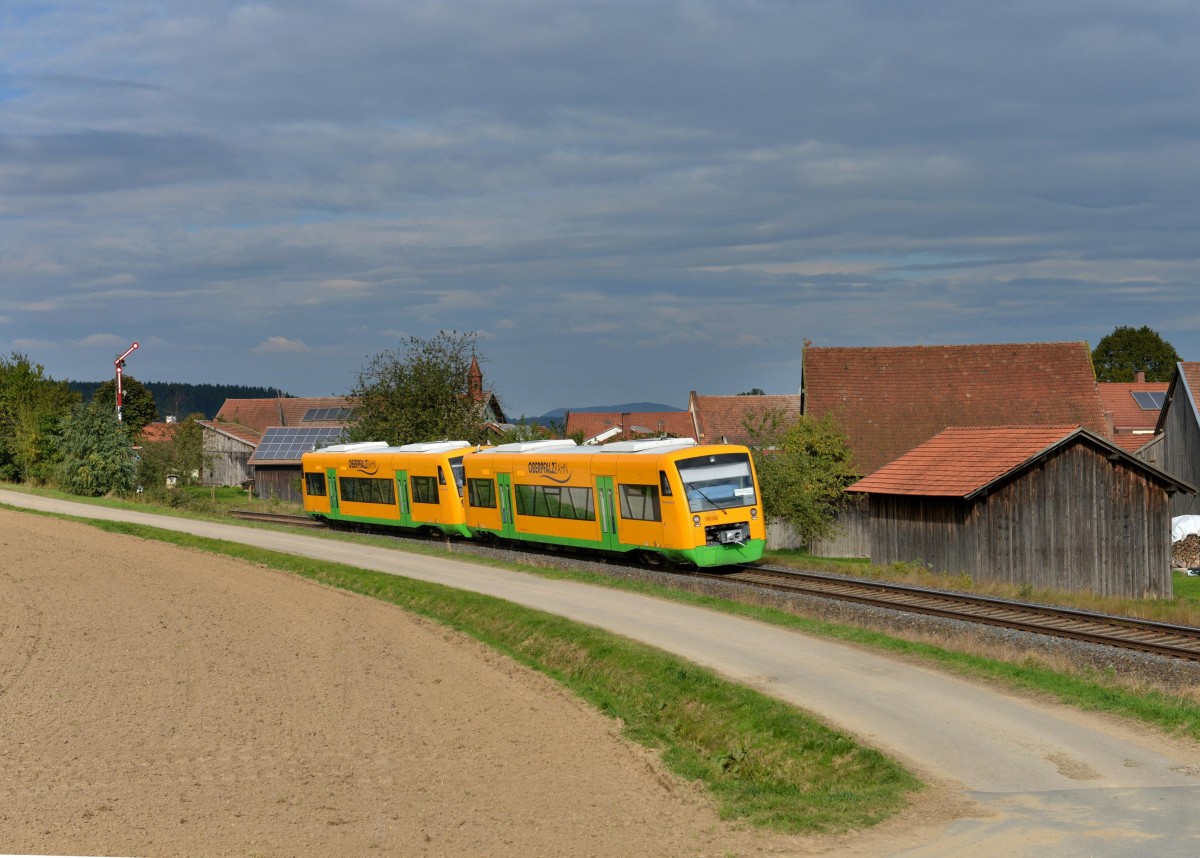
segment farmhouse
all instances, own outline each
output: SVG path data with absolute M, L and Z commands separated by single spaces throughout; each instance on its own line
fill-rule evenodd
M 969 574 L 974 580 L 1138 598 L 1171 596 L 1170 537 L 1170 496 L 1195 491 L 1194 487 L 1153 467 L 1090 430 L 1076 426 L 950 427 L 847 489 L 868 496 L 872 563 L 922 562 L 941 572 Z
M 1157 423 L 1169 386 L 1168 382 L 1146 382 L 1144 372 L 1137 372 L 1134 382 L 1099 382 L 1098 386 L 1106 418 L 1110 424 L 1112 441 L 1128 451 L 1137 451 L 1153 440 Z

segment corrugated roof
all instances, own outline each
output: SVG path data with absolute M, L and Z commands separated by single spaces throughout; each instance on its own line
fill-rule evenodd
M 1046 426 L 1080 425 L 1105 438 L 1109 434 L 1086 342 L 863 348 L 805 348 L 803 366 L 804 413 L 818 420 L 831 413 L 848 437 L 856 465 L 861 473 L 870 473 L 951 426 L 1041 425 Z
M 690 397 L 690 408 L 695 416 L 700 435 L 698 442 L 711 444 L 725 442 L 736 444 L 750 444 L 753 440 L 745 428 L 748 423 L 753 426 L 758 424 L 764 414 L 775 411 L 792 416 L 799 416 L 801 407 L 801 395 L 759 395 L 701 396 L 693 392 Z

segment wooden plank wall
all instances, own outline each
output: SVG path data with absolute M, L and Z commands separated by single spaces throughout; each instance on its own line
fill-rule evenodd
M 1124 462 L 1111 462 L 1103 451 L 1081 442 L 1059 451 L 988 496 L 968 503 L 962 499 L 882 496 L 871 496 L 872 562 L 920 561 L 948 574 L 966 573 L 976 580 L 1051 589 L 1140 598 L 1171 596 L 1169 509 L 1166 491 Z
M 303 498 L 300 486 L 302 470 L 300 465 L 292 466 L 255 466 L 254 471 L 254 491 L 256 496 L 262 499 L 276 499 L 293 502 L 302 502 Z
M 1181 480 L 1200 488 L 1200 430 L 1194 409 L 1181 383 L 1178 383 L 1164 422 L 1163 439 L 1161 449 L 1161 468 Z M 1177 493 L 1171 503 L 1172 515 L 1200 514 L 1200 495 L 1194 494 Z
M 253 446 L 223 434 L 205 429 L 202 436 L 202 444 L 204 463 L 202 471 L 204 485 L 227 486 L 241 485 L 251 479 L 251 472 L 247 463 L 253 452 Z
M 858 495 L 856 499 L 851 499 L 848 506 L 839 512 L 835 525 L 836 529 L 834 535 L 824 539 L 813 540 L 809 548 L 810 553 L 819 557 L 842 558 L 869 558 L 871 554 L 871 533 L 869 507 L 865 498 Z

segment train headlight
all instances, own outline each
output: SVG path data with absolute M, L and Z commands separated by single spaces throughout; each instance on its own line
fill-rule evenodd
M 757 518 L 758 513 L 756 508 L 751 508 L 750 512 L 752 520 L 756 520 Z
M 699 526 L 702 518 L 698 515 L 693 515 L 693 522 L 694 526 Z

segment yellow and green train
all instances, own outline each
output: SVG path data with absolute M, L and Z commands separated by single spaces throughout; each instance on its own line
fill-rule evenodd
M 423 528 L 473 538 L 487 538 L 626 554 L 636 553 L 649 562 L 667 561 L 704 567 L 759 561 L 765 544 L 765 524 L 753 462 L 747 448 L 735 445 L 699 445 L 691 439 L 655 439 L 620 442 L 599 446 L 578 446 L 572 441 L 538 441 L 479 447 L 456 441 L 389 447 L 381 443 L 339 445 L 303 455 L 305 511 L 322 520 L 416 529 Z

